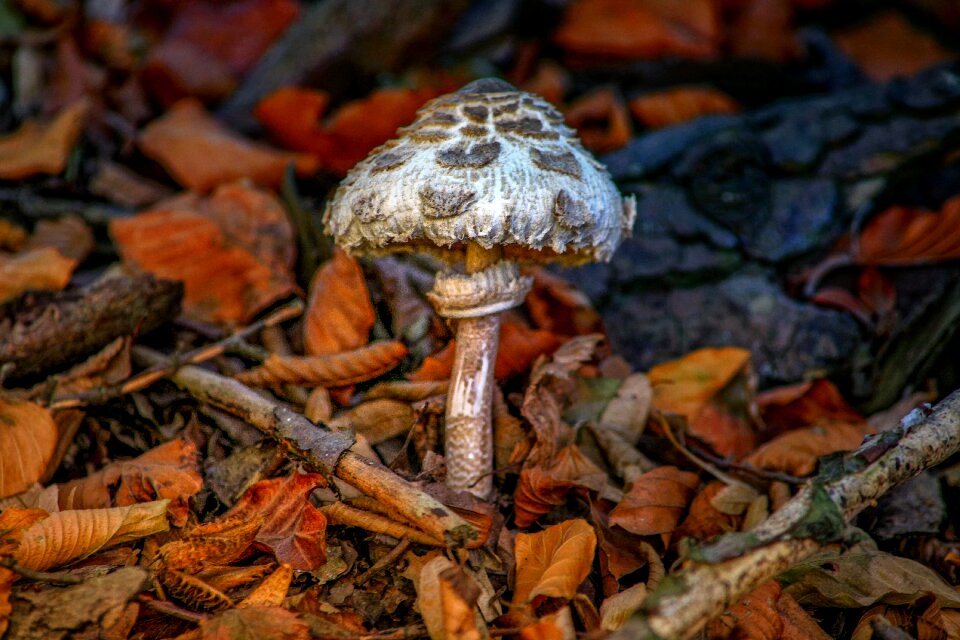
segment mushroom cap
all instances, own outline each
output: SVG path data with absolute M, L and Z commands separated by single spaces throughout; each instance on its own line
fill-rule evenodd
M 502 80 L 482 79 L 424 104 L 411 125 L 398 130 L 399 137 L 380 146 L 350 171 L 328 203 L 324 216 L 325 228 L 348 253 L 377 255 L 394 252 L 415 251 L 431 253 L 451 263 L 462 260 L 468 242 L 486 248 L 501 246 L 505 259 L 551 261 L 569 264 L 608 260 L 624 235 L 629 234 L 635 213 L 633 198 L 623 200 L 605 168 L 584 149 L 573 130 L 563 124 L 563 116 L 541 97 L 518 90 Z

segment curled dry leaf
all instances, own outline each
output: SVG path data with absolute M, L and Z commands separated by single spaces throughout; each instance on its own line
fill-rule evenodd
M 607 501 L 591 502 L 591 519 L 598 537 L 600 570 L 603 583 L 603 593 L 608 596 L 617 593 L 620 589 L 619 580 L 639 569 L 646 567 L 646 578 L 645 583 L 650 590 L 655 589 L 665 572 L 660 554 L 647 540 L 618 527 L 610 525 L 607 511 L 610 507 Z
M 724 489 L 727 485 L 719 481 L 711 481 L 695 497 L 686 516 L 676 530 L 677 539 L 688 537 L 698 540 L 705 540 L 717 535 L 739 530 L 743 518 L 739 516 L 720 511 L 715 505 L 715 499 Z
M 608 597 L 601 603 L 599 611 L 601 618 L 601 627 L 607 631 L 614 631 L 622 627 L 629 617 L 639 610 L 648 593 L 646 583 L 638 583 L 620 592 Z
M 417 605 L 432 640 L 448 640 L 454 638 L 478 640 L 483 637 L 480 630 L 483 624 L 476 607 L 481 590 L 477 582 L 461 568 L 442 556 L 437 556 L 424 564 L 420 571 L 417 587 Z
M 168 530 L 166 512 L 169 501 L 161 500 L 117 508 L 61 511 L 35 523 L 23 532 L 21 541 L 13 557 L 18 564 L 24 567 L 41 571 L 85 557 L 103 548 Z
M 16 400 L 0 395 L 0 449 L 3 453 L 0 457 L 0 499 L 26 490 L 43 476 L 56 448 L 58 437 L 58 431 L 55 421 L 46 409 L 30 402 Z
M 226 592 L 236 588 L 247 586 L 264 578 L 272 572 L 273 566 L 265 564 L 248 566 L 228 566 L 218 565 L 203 569 L 196 574 L 197 577 L 214 588 L 222 592 Z
M 279 187 L 287 166 L 293 164 L 300 174 L 309 174 L 316 170 L 316 161 L 309 156 L 282 152 L 262 144 L 252 142 L 229 130 L 208 114 L 198 100 L 185 98 L 174 105 L 161 117 L 151 122 L 141 133 L 139 144 L 144 154 L 161 164 L 177 182 L 189 189 L 204 192 L 223 184 L 246 178 L 258 184 L 270 187 Z
M 304 344 L 307 354 L 317 356 L 352 350 L 366 345 L 375 320 L 375 314 L 363 273 L 357 260 L 337 247 L 331 259 L 318 269 L 311 283 L 307 308 L 303 318 Z
M 408 402 L 384 398 L 364 402 L 343 412 L 328 422 L 327 426 L 333 430 L 346 429 L 353 429 L 355 433 L 364 436 L 372 446 L 394 437 L 406 434 L 412 427 L 416 419 L 415 411 Z
M 445 395 L 449 386 L 448 380 L 426 381 L 419 382 L 398 380 L 378 383 L 369 389 L 364 395 L 364 399 L 369 400 L 385 398 L 410 402 L 419 402 L 435 396 Z
M 255 515 L 248 518 L 232 518 L 198 525 L 185 532 L 181 539 L 169 541 L 159 548 L 157 555 L 165 568 L 191 574 L 198 573 L 207 566 L 227 564 L 239 558 L 248 550 L 263 522 L 263 517 Z
M 518 527 L 524 528 L 532 524 L 538 518 L 564 502 L 569 491 L 578 487 L 600 493 L 606 484 L 606 474 L 581 453 L 577 445 L 570 445 L 558 451 L 553 463 L 549 468 L 531 467 L 522 470 L 514 498 L 516 523 Z
M 872 426 L 865 422 L 852 424 L 841 422 L 828 422 L 801 429 L 796 429 L 785 433 L 762 445 L 743 459 L 743 463 L 759 468 L 783 472 L 796 476 L 804 476 L 814 472 L 819 457 L 838 451 L 851 451 L 857 449 L 865 437 L 874 431 Z
M 643 95 L 632 99 L 629 103 L 630 111 L 637 120 L 648 128 L 659 128 L 682 123 L 705 115 L 733 113 L 739 110 L 737 102 L 724 92 L 708 87 L 686 86 L 672 88 Z
M 664 534 L 667 538 L 675 529 L 682 515 L 687 508 L 699 483 L 697 474 L 681 470 L 672 466 L 663 466 L 642 475 L 632 485 L 621 501 L 610 514 L 610 522 L 638 535 L 649 535 Z
M 784 625 L 776 605 L 782 591 L 777 580 L 769 580 L 758 587 L 731 607 L 719 617 L 709 623 L 707 628 L 709 636 L 721 640 L 732 637 L 756 640 L 780 640 Z
M 592 566 L 597 540 L 593 528 L 583 519 L 574 519 L 551 526 L 540 532 L 532 534 L 518 533 L 515 544 L 516 566 L 516 583 L 512 601 L 516 605 L 529 603 L 539 596 L 569 599 L 573 598 L 579 585 L 587 576 Z
M 223 592 L 209 584 L 199 577 L 173 569 L 164 569 L 158 572 L 157 577 L 170 597 L 184 604 L 190 608 L 211 611 L 221 610 L 235 606 L 233 600 Z
M 265 579 L 262 583 L 242 601 L 237 605 L 241 607 L 268 606 L 281 606 L 285 599 L 293 577 L 293 569 L 289 564 L 283 563 Z
M 85 509 L 115 506 L 124 506 L 161 499 L 171 499 L 169 510 L 176 526 L 183 526 L 189 514 L 188 498 L 196 494 L 202 487 L 197 450 L 193 443 L 179 438 L 161 445 L 132 460 L 116 462 L 86 477 L 60 484 L 59 503 L 61 509 Z
M 83 130 L 90 103 L 82 99 L 60 112 L 53 121 L 47 124 L 40 124 L 34 121 L 27 121 L 15 132 L 0 138 L 0 179 L 9 180 L 20 180 L 39 174 L 55 175 L 61 173 L 66 166 L 69 155 Z
M 12 256 L 0 254 L 0 303 L 10 300 L 28 290 L 61 290 L 67 285 L 77 264 L 77 261 L 63 256 L 55 248 L 48 247 L 28 250 Z
M 30 397 L 45 397 L 51 402 L 90 390 L 98 386 L 114 384 L 124 380 L 131 375 L 130 350 L 132 346 L 132 337 L 124 336 L 116 339 L 91 356 L 64 372 L 51 376 L 46 380 L 35 385 L 30 391 Z M 55 384 L 54 392 L 50 393 L 51 383 Z
M 526 307 L 534 324 L 537 328 L 561 335 L 572 336 L 603 332 L 602 320 L 587 296 L 567 281 L 540 267 L 526 270 L 525 273 L 533 277 L 533 286 L 525 301 Z
M 318 474 L 303 474 L 296 472 L 287 477 L 260 481 L 249 488 L 233 508 L 223 517 L 245 520 L 261 516 L 264 521 L 256 536 L 256 541 L 271 550 L 280 562 L 289 564 L 296 570 L 316 570 L 326 562 L 326 517 L 309 502 L 309 496 L 315 488 L 326 485 L 324 478 Z
M 236 379 L 246 384 L 258 386 L 275 386 L 283 384 L 296 384 L 335 387 L 353 384 L 377 377 L 396 367 L 408 353 L 406 347 L 399 341 L 380 341 L 351 351 L 322 356 L 286 357 L 271 355 L 263 365 L 237 375 Z
M 204 321 L 234 325 L 244 323 L 271 304 L 295 290 L 291 268 L 295 256 L 291 252 L 293 232 L 279 201 L 270 193 L 245 185 L 224 185 L 209 197 L 190 194 L 159 203 L 151 209 L 130 218 L 112 220 L 110 231 L 125 262 L 164 278 L 183 281 L 185 289 L 184 306 L 187 314 Z

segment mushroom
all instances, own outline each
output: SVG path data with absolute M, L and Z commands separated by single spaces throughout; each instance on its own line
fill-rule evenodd
M 349 172 L 328 204 L 323 217 L 327 231 L 351 254 L 380 255 L 393 252 L 428 252 L 451 264 L 465 263 L 464 273 L 446 271 L 438 274 L 430 298 L 441 316 L 457 320 L 455 356 L 446 406 L 445 445 L 448 485 L 486 499 L 492 491 L 492 457 L 491 398 L 502 311 L 522 304 L 532 280 L 520 274 L 518 262 L 555 262 L 570 265 L 609 260 L 622 237 L 630 232 L 635 214 L 634 198 L 622 198 L 605 168 L 586 151 L 558 111 L 539 96 L 521 91 L 498 79 L 480 79 L 424 105 L 411 125 L 398 130 L 398 137 L 380 146 Z

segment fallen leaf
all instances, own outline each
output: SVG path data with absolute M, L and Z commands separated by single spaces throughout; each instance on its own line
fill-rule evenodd
M 710 622 L 707 627 L 707 632 L 711 638 L 722 640 L 732 637 L 746 637 L 757 640 L 780 640 L 784 625 L 776 605 L 782 590 L 776 580 L 768 580 L 731 606 L 720 616 Z
M 590 501 L 591 519 L 598 537 L 599 561 L 603 586 L 603 593 L 609 596 L 618 592 L 621 587 L 619 580 L 646 566 L 646 583 L 652 587 L 658 583 L 665 573 L 660 554 L 647 540 L 620 527 L 612 526 L 609 521 L 609 513 L 611 506 L 609 501 Z
M 17 400 L 0 395 L 0 450 L 3 454 L 0 458 L 0 499 L 25 491 L 42 477 L 54 455 L 59 435 L 57 426 L 53 418 L 45 408 L 31 402 Z
M 53 247 L 28 250 L 11 256 L 0 254 L 0 303 L 10 300 L 29 290 L 61 290 L 68 284 L 77 264 L 76 260 L 64 257 Z
M 567 124 L 576 129 L 583 144 L 594 153 L 606 153 L 624 146 L 632 137 L 632 127 L 627 108 L 618 92 L 609 87 L 601 87 L 581 96 L 571 103 L 564 114 Z
M 338 247 L 334 252 L 333 257 L 318 269 L 311 282 L 307 307 L 303 320 L 305 350 L 308 355 L 324 355 L 355 349 L 368 343 L 370 333 L 376 318 L 363 272 L 357 260 Z
M 740 108 L 739 104 L 724 92 L 710 87 L 688 86 L 681 86 L 653 92 L 633 98 L 629 103 L 629 108 L 635 119 L 646 127 L 653 129 L 680 124 L 706 115 L 736 113 Z
M 210 567 L 227 564 L 236 560 L 246 553 L 256 536 L 263 523 L 263 516 L 259 514 L 242 514 L 238 517 L 223 517 L 214 521 L 193 526 L 183 532 L 179 538 L 165 543 L 157 550 L 156 555 L 165 571 L 174 571 L 186 574 L 198 574 Z
M 326 517 L 309 502 L 309 497 L 315 488 L 326 485 L 324 478 L 318 474 L 304 474 L 296 472 L 286 477 L 260 481 L 249 488 L 235 505 L 222 517 L 226 519 L 237 518 L 246 520 L 258 516 L 263 516 L 263 523 L 256 536 L 256 541 L 269 548 L 280 562 L 289 564 L 293 569 L 311 571 L 320 568 L 326 561 Z
M 483 623 L 475 609 L 480 593 L 480 589 L 476 582 L 459 567 L 445 557 L 437 556 L 424 564 L 419 573 L 419 578 L 416 586 L 417 594 L 416 606 L 420 612 L 432 640 L 450 640 L 454 638 L 478 640 L 482 637 L 478 623 Z
M 787 63 L 800 57 L 803 51 L 794 25 L 796 0 L 747 0 L 743 2 L 730 3 L 736 5 L 733 15 L 728 18 L 725 48 L 734 57 L 764 60 L 776 63 Z
M 946 261 L 960 258 L 960 196 L 955 196 L 946 201 L 938 212 L 902 206 L 891 206 L 870 219 L 860 234 L 854 259 L 860 264 L 877 265 L 907 265 Z
M 669 534 L 674 531 L 700 482 L 697 474 L 681 470 L 672 466 L 662 466 L 644 474 L 634 481 L 620 502 L 610 513 L 610 525 L 618 525 L 631 532 L 640 535 L 650 535 Z
M 651 58 L 665 56 L 707 58 L 716 56 L 720 27 L 715 3 L 705 0 L 693 0 L 679 4 L 663 0 L 576 0 L 568 4 L 560 25 L 554 33 L 553 40 L 568 53 L 597 57 L 622 58 Z
M 206 192 L 220 185 L 244 178 L 265 186 L 278 188 L 288 165 L 293 165 L 302 176 L 312 173 L 317 169 L 316 161 L 311 156 L 282 152 L 262 144 L 249 141 L 229 130 L 209 115 L 197 100 L 185 98 L 171 107 L 166 114 L 148 124 L 140 136 L 139 145 L 144 154 L 162 165 L 178 183 L 192 190 Z
M 181 439 L 176 439 L 158 446 L 131 460 L 115 462 L 97 472 L 80 479 L 69 481 L 59 486 L 59 504 L 61 509 L 87 509 L 129 505 L 161 499 L 170 499 L 169 510 L 176 526 L 183 526 L 189 514 L 188 498 L 196 494 L 202 488 L 203 482 L 199 472 L 198 456 L 195 444 Z
M 303 384 L 315 386 L 340 387 L 376 378 L 396 367 L 408 353 L 403 343 L 396 341 L 379 341 L 354 350 L 321 356 L 286 356 L 270 355 L 262 365 L 236 375 L 236 379 L 247 384 L 258 386 L 277 386 L 283 384 Z
M 643 583 L 639 583 L 620 592 L 608 597 L 602 602 L 599 610 L 601 618 L 601 626 L 606 631 L 615 631 L 623 626 L 626 622 L 642 605 L 648 594 L 647 586 Z
M 33 232 L 25 244 L 23 249 L 38 249 L 51 247 L 55 249 L 64 257 L 80 263 L 94 250 L 95 240 L 93 232 L 89 225 L 78 215 L 69 215 L 53 220 L 40 220 L 36 225 Z
M 383 398 L 363 402 L 341 413 L 327 422 L 327 427 L 333 430 L 351 429 L 356 433 L 363 436 L 370 445 L 377 445 L 391 438 L 407 434 L 416 420 L 416 414 L 409 402 Z
M 294 613 L 278 606 L 264 607 L 263 606 L 229 609 L 201 621 L 199 626 L 200 638 L 205 640 L 311 640 L 310 626 Z
M 83 129 L 90 104 L 82 99 L 60 112 L 52 122 L 44 125 L 31 120 L 26 122 L 16 131 L 0 138 L 0 178 L 7 180 L 21 180 L 39 174 L 55 175 L 61 173 L 66 166 L 68 158 Z
M 854 424 L 865 422 L 865 418 L 848 405 L 834 384 L 824 378 L 772 389 L 758 395 L 757 402 L 765 426 L 764 435 L 768 438 L 776 434 L 825 422 L 844 422 Z
M 750 351 L 732 347 L 702 349 L 691 352 L 675 360 L 660 364 L 649 370 L 648 375 L 654 391 L 652 407 L 662 412 L 679 414 L 687 419 L 690 432 L 711 446 L 721 455 L 739 458 L 751 451 L 756 440 L 753 372 L 750 367 Z
M 789 593 L 781 593 L 777 603 L 777 609 L 783 622 L 784 630 L 780 640 L 830 640 L 830 636 L 826 634 L 820 626 L 796 601 Z M 852 640 L 856 639 L 854 634 Z
M 272 573 L 263 580 L 260 585 L 236 606 L 243 608 L 256 607 L 282 606 L 289 590 L 293 575 L 293 568 L 288 564 L 283 563 Z
M 256 314 L 294 290 L 291 266 L 294 256 L 291 252 L 293 232 L 279 202 L 269 193 L 241 184 L 223 186 L 207 197 L 190 194 L 157 204 L 154 208 L 130 218 L 113 220 L 109 228 L 125 261 L 161 277 L 184 282 L 185 292 L 184 305 L 187 315 L 206 321 L 233 325 L 245 323 Z
M 763 444 L 741 461 L 745 464 L 764 469 L 784 472 L 796 476 L 804 476 L 813 472 L 819 457 L 838 451 L 851 451 L 857 449 L 865 437 L 873 432 L 873 428 L 865 422 L 852 423 L 831 421 L 787 432 Z
M 533 268 L 525 272 L 533 278 L 533 286 L 525 301 L 526 308 L 534 324 L 538 328 L 555 334 L 569 336 L 597 333 L 604 333 L 600 315 L 594 308 L 588 297 L 564 279 L 542 268 Z
M 956 58 L 958 53 L 944 48 L 931 33 L 911 24 L 901 12 L 892 9 L 874 13 L 853 27 L 831 34 L 837 45 L 860 65 L 871 79 L 877 82 L 885 82 L 897 76 L 908 76 L 932 65 Z
M 166 517 L 167 499 L 117 508 L 59 511 L 23 530 L 21 541 L 13 557 L 18 564 L 24 567 L 41 571 L 86 557 L 99 550 L 167 530 L 169 526 Z
M 522 469 L 514 495 L 515 521 L 518 527 L 527 528 L 541 516 L 551 511 L 554 507 L 564 503 L 570 490 L 577 487 L 599 492 L 606 483 L 607 479 L 606 474 L 581 453 L 577 445 L 570 445 L 559 450 L 549 468 L 531 467 Z
M 707 540 L 720 534 L 738 531 L 743 518 L 732 514 L 721 512 L 714 504 L 714 499 L 727 485 L 720 481 L 713 481 L 708 483 L 699 491 L 690 504 L 690 508 L 683 520 L 676 529 L 677 540 L 688 536 L 695 540 Z
M 528 603 L 540 596 L 556 598 L 573 599 L 579 585 L 587 576 L 592 566 L 597 540 L 593 529 L 584 519 L 567 520 L 534 534 L 517 533 L 515 546 L 516 564 L 516 582 L 512 602 L 517 605 Z

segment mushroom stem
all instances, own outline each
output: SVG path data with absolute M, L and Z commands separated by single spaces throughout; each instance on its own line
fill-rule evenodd
M 459 320 L 456 335 L 456 347 L 446 408 L 445 431 L 445 453 L 447 469 L 447 485 L 455 489 L 465 490 L 482 499 L 487 499 L 492 491 L 493 439 L 491 422 L 492 393 L 494 381 L 494 367 L 498 350 L 501 314 L 497 312 L 489 315 Z M 503 256 L 500 248 L 485 249 L 473 243 L 468 243 L 465 268 L 468 274 L 479 272 L 496 263 Z

